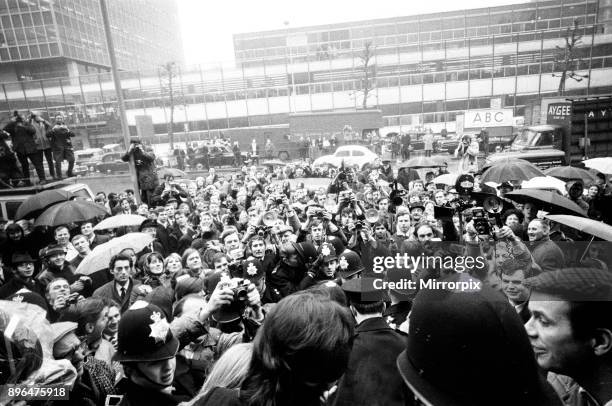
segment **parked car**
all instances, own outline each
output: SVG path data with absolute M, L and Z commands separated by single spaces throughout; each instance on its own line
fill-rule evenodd
M 373 165 L 379 156 L 364 146 L 354 145 L 340 146 L 333 155 L 325 155 L 318 158 L 313 162 L 313 167 L 322 166 L 328 166 L 339 167 L 343 164 L 352 166 L 357 165 L 361 169 L 368 164 Z
M 95 167 L 96 172 L 105 173 L 129 172 L 129 163 L 122 161 L 121 157 L 123 156 L 123 152 L 111 152 L 103 155 L 99 163 L 96 164 Z
M 210 167 L 229 166 L 234 166 L 235 162 L 234 154 L 232 150 L 229 146 L 217 144 L 215 145 L 211 144 L 207 145 L 208 151 L 208 159 Z M 188 159 L 187 163 L 193 168 L 199 164 L 205 166 L 205 158 L 203 154 L 202 149 L 198 149 L 194 158 Z M 246 160 L 248 156 L 246 152 L 241 152 L 242 163 Z

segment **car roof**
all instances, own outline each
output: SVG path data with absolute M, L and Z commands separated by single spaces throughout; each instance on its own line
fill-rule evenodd
M 342 146 L 338 147 L 337 151 L 350 150 L 357 150 L 373 152 L 368 149 L 368 148 L 361 145 L 344 145 L 346 146 Z

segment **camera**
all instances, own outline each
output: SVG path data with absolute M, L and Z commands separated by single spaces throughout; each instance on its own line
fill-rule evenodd
M 264 225 L 260 225 L 255 227 L 255 232 L 258 236 L 263 237 L 265 237 L 268 232 L 270 228 L 269 227 Z
M 68 306 L 74 304 L 75 304 L 78 302 L 79 294 L 77 293 L 73 293 L 68 296 L 66 300 L 66 305 Z
M 285 194 L 277 194 L 279 195 L 275 195 L 275 201 L 276 205 L 280 205 L 283 204 L 283 200 L 287 197 L 286 196 Z
M 230 287 L 233 293 L 233 302 L 243 304 L 246 306 L 248 299 L 248 290 L 249 282 L 244 279 L 234 279 L 230 285 Z
M 363 229 L 366 225 L 364 221 L 360 220 L 355 222 L 355 230 L 359 231 L 363 230 Z
M 479 207 L 474 207 L 471 212 L 474 224 L 474 227 L 479 235 L 492 235 L 491 230 L 491 226 L 490 221 L 487 214 L 484 209 L 485 208 Z

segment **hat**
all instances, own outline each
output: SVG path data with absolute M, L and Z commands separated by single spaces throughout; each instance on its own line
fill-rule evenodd
M 365 303 L 378 302 L 384 300 L 385 296 L 385 291 L 382 287 L 382 278 L 369 278 L 359 278 L 351 279 L 343 283 L 342 288 L 350 302 Z M 380 285 L 379 286 L 376 282 L 377 280 Z
M 478 289 L 461 290 L 439 289 L 423 289 L 417 294 L 412 306 L 406 350 L 399 355 L 397 362 L 398 369 L 404 381 L 414 394 L 428 404 L 439 406 L 489 406 L 494 398 L 494 405 L 528 405 L 535 406 L 557 404 L 558 400 L 539 372 L 528 337 L 520 317 L 504 296 L 486 285 Z M 466 273 L 452 275 L 444 282 L 478 282 Z M 547 398 L 547 389 L 551 397 Z
M 143 221 L 139 227 L 139 232 L 147 228 L 156 228 L 157 230 L 158 224 L 155 220 L 148 219 L 144 221 Z
M 249 259 L 244 261 L 241 268 L 242 273 L 239 277 L 246 279 L 254 283 L 260 280 L 264 277 L 263 267 L 261 261 L 253 258 L 254 259 Z
M 361 272 L 365 269 L 360 258 L 358 254 L 350 250 L 346 250 L 338 256 L 339 264 L 339 269 L 338 273 L 342 278 L 347 279 Z
M 44 258 L 48 258 L 54 255 L 59 254 L 66 254 L 66 250 L 65 249 L 62 245 L 56 244 L 52 244 L 48 246 L 43 250 L 42 255 Z
M 78 326 L 77 322 L 65 321 L 60 322 L 56 322 L 51 324 L 53 344 L 55 344 L 68 334 L 77 330 Z
M 118 349 L 112 360 L 123 362 L 146 362 L 166 360 L 174 357 L 178 350 L 179 342 L 172 334 L 169 324 L 165 317 L 163 312 L 157 305 L 147 304 L 143 307 L 133 306 L 122 314 L 118 329 Z
M 318 250 L 318 255 L 322 255 L 323 261 L 324 262 L 329 262 L 333 260 L 337 259 L 336 251 L 334 246 L 333 244 L 328 242 L 323 242 L 325 243 L 322 243 Z
M 597 268 L 581 268 L 575 267 L 546 272 L 534 277 L 528 278 L 524 281 L 524 285 L 534 291 L 545 293 L 558 297 L 562 300 L 571 301 L 608 301 L 612 300 L 612 275 L 608 270 L 604 270 Z
M 37 293 L 30 291 L 26 289 L 22 289 L 7 298 L 7 300 L 15 302 L 34 304 L 46 311 L 48 311 L 48 306 L 46 301 L 44 297 Z
M 12 256 L 11 262 L 14 266 L 15 265 L 23 263 L 34 263 L 35 261 L 31 256 L 29 253 L 19 252 L 21 253 L 14 253 Z
M 409 206 L 409 210 L 412 211 L 414 209 L 418 208 L 422 210 L 423 212 L 425 209 L 425 208 L 423 204 L 419 202 L 414 202 L 416 203 L 411 203 Z

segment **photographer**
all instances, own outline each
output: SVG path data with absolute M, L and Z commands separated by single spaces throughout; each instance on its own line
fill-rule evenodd
M 0 130 L 0 188 L 16 187 L 19 181 L 23 176 L 17 164 L 17 157 L 12 147 L 11 138 L 9 133 L 3 130 Z
M 153 192 L 151 200 L 152 205 L 157 206 L 165 206 L 168 202 L 172 198 L 177 200 L 177 202 L 182 202 L 187 200 L 189 195 L 178 183 L 174 181 L 174 177 L 170 174 L 164 174 L 164 183 L 156 187 Z
M 36 140 L 36 130 L 32 124 L 24 119 L 17 111 L 14 111 L 11 121 L 3 129 L 10 135 L 12 142 L 12 146 L 16 154 L 21 166 L 25 185 L 30 186 L 32 185 L 30 177 L 30 173 L 28 159 L 34 166 L 40 182 L 44 183 L 46 179 L 44 171 L 42 152 L 37 149 Z
M 75 160 L 71 138 L 75 137 L 75 135 L 64 123 L 64 119 L 62 115 L 57 115 L 55 119 L 55 124 L 51 130 L 47 132 L 46 136 L 50 139 L 51 147 L 55 163 L 55 170 L 57 178 L 61 180 L 61 164 L 64 159 L 68 161 L 67 177 L 73 177 L 73 169 Z
M 391 253 L 389 247 L 382 244 L 375 237 L 370 224 L 365 221 L 357 221 L 352 226 L 352 235 L 349 241 L 348 248 L 360 255 L 366 274 L 372 274 L 374 257 L 388 257 Z
M 37 150 L 41 151 L 48 164 L 49 172 L 52 178 L 56 178 L 54 161 L 50 141 L 46 134 L 51 128 L 51 124 L 39 115 L 34 112 L 30 112 L 29 121 L 36 130 L 36 140 Z
M 125 162 L 130 162 L 130 158 L 133 157 L 136 168 L 138 183 L 141 194 L 141 201 L 151 205 L 152 203 L 152 193 L 158 185 L 158 181 L 155 163 L 155 153 L 145 151 L 138 137 L 131 137 L 130 146 L 121 159 Z
M 47 319 L 52 323 L 58 320 L 60 316 L 71 308 L 75 306 L 77 302 L 85 298 L 77 293 L 79 292 L 71 292 L 69 282 L 64 278 L 59 277 L 51 280 L 45 288 L 45 297 L 48 307 Z

